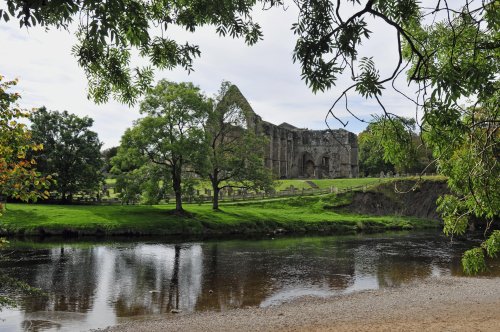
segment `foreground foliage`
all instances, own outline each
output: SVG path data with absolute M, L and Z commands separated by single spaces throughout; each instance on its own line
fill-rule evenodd
M 34 201 L 40 198 L 47 198 L 49 194 L 46 190 L 49 186 L 51 182 L 51 176 L 44 177 L 35 169 L 36 163 L 35 159 L 28 157 L 31 152 L 38 151 L 43 149 L 43 145 L 31 140 L 31 133 L 24 122 L 28 117 L 30 112 L 20 109 L 16 102 L 22 97 L 17 93 L 9 91 L 17 84 L 17 81 L 4 81 L 4 77 L 0 75 L 0 217 L 4 209 L 2 201 L 8 197 L 13 197 L 25 201 L 32 200 Z
M 208 0 L 186 1 L 157 0 L 153 1 L 119 0 L 103 2 L 98 0 L 32 1 L 6 0 L 6 8 L 0 10 L 0 20 L 17 19 L 21 28 L 30 28 L 36 25 L 69 30 L 75 22 L 78 30 L 74 31 L 78 41 L 71 51 L 87 75 L 89 86 L 88 96 L 98 103 L 106 102 L 110 95 L 125 103 L 134 103 L 137 99 L 153 82 L 153 69 L 149 66 L 134 66 L 130 64 L 132 55 L 135 51 L 150 64 L 160 69 L 170 69 L 179 66 L 191 71 L 193 59 L 201 55 L 198 45 L 176 41 L 171 30 L 175 28 L 193 32 L 199 27 L 209 25 L 214 27 L 220 36 L 228 35 L 234 38 L 243 38 L 248 45 L 254 44 L 263 36 L 259 24 L 253 21 L 250 14 L 254 5 L 259 2 L 266 6 L 281 2 L 274 0 L 216 1 Z
M 21 97 L 18 93 L 9 91 L 16 85 L 17 81 L 4 81 L 4 77 L 0 75 L 0 218 L 6 209 L 2 201 L 10 196 L 25 201 L 35 201 L 40 198 L 47 198 L 49 194 L 47 190 L 52 182 L 51 176 L 43 177 L 35 170 L 36 161 L 28 156 L 28 154 L 43 149 L 43 145 L 34 143 L 31 138 L 31 133 L 23 121 L 29 117 L 29 112 L 19 108 L 17 102 Z M 0 310 L 7 306 L 15 306 L 16 302 L 12 294 L 20 293 L 29 294 L 41 294 L 39 290 L 31 287 L 25 283 L 0 272 Z M 0 237 L 0 249 L 8 245 L 6 239 Z M 0 261 L 6 258 L 0 253 Z
M 445 230 L 448 234 L 463 234 L 472 218 L 483 220 L 487 229 L 491 229 L 499 220 L 500 202 L 499 186 L 500 172 L 498 154 L 500 147 L 500 60 L 499 32 L 500 28 L 500 3 L 496 1 L 434 1 L 424 4 L 416 0 L 316 1 L 305 0 L 297 2 L 300 9 L 299 18 L 294 30 L 298 38 L 293 58 L 302 65 L 302 77 L 315 92 L 330 89 L 344 71 L 349 72 L 353 83 L 337 97 L 329 111 L 329 115 L 345 125 L 335 114 L 337 105 L 345 100 L 345 110 L 360 120 L 348 107 L 348 94 L 354 92 L 376 101 L 385 120 L 391 122 L 400 118 L 384 105 L 382 96 L 385 89 L 390 87 L 414 103 L 417 114 L 415 121 L 419 123 L 423 142 L 432 149 L 439 173 L 448 177 L 451 194 L 439 200 L 440 210 L 446 225 Z M 392 50 L 398 56 L 389 75 L 382 77 L 373 58 L 359 57 L 360 47 L 372 34 L 367 18 L 373 18 L 386 25 L 386 34 L 392 31 L 396 47 Z M 389 135 L 383 149 L 393 164 L 404 162 L 412 152 L 407 138 L 412 130 L 397 130 L 397 138 Z M 463 263 L 467 271 L 473 272 L 485 264 L 484 257 L 491 255 L 484 248 L 489 245 L 500 246 L 498 241 L 493 240 L 464 255 Z M 415 95 L 406 95 L 397 88 L 398 78 L 405 71 L 408 82 L 416 88 Z

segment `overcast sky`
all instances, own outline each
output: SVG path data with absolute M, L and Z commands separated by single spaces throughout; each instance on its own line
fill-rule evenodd
M 191 81 L 209 95 L 216 94 L 222 80 L 228 80 L 237 85 L 253 107 L 254 111 L 267 121 L 277 124 L 287 122 L 298 127 L 306 127 L 312 129 L 325 129 L 325 116 L 333 101 L 350 82 L 347 76 L 340 78 L 336 87 L 325 93 L 313 94 L 300 78 L 300 65 L 292 63 L 292 52 L 296 41 L 290 27 L 297 18 L 297 10 L 291 5 L 286 11 L 277 8 L 267 11 L 256 10 L 254 18 L 263 27 L 264 39 L 250 48 L 241 40 L 218 37 L 211 27 L 199 29 L 193 34 L 177 30 L 170 31 L 175 40 L 199 44 L 202 56 L 194 61 L 194 71 L 189 75 L 181 69 L 170 71 L 157 71 L 156 79 L 166 78 L 173 81 Z M 15 19 L 8 23 L 0 22 L 0 73 L 8 79 L 19 78 L 20 82 L 18 88 L 22 96 L 21 106 L 28 108 L 45 106 L 50 110 L 65 110 L 80 115 L 87 115 L 95 120 L 93 129 L 97 131 L 106 148 L 119 144 L 120 138 L 126 128 L 131 126 L 133 121 L 140 117 L 136 107 L 131 108 L 113 101 L 103 105 L 96 105 L 87 99 L 87 82 L 82 69 L 78 67 L 76 60 L 71 54 L 71 47 L 76 42 L 71 32 L 52 30 L 46 32 L 42 29 L 20 29 Z M 383 77 L 391 74 L 397 59 L 397 51 L 395 43 L 395 32 L 383 23 L 375 20 L 368 23 L 375 36 L 363 45 L 361 56 L 373 56 Z M 411 103 L 391 89 L 386 89 L 383 99 L 388 110 L 399 115 L 414 116 L 415 109 Z M 369 118 L 371 114 L 380 113 L 379 108 L 372 102 L 354 94 L 349 95 L 350 109 L 360 117 Z M 335 114 L 349 123 L 345 129 L 357 133 L 364 129 L 364 124 L 349 117 L 343 106 L 338 106 Z M 328 121 L 333 128 L 343 127 L 339 122 Z M 411 94 L 403 79 L 398 85 Z

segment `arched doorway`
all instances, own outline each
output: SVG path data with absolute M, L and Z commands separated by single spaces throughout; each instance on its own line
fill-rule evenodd
M 301 165 L 301 176 L 307 178 L 314 178 L 316 175 L 316 165 L 314 161 L 314 159 L 311 153 L 309 152 L 303 152 L 302 156 Z
M 304 176 L 308 178 L 312 178 L 315 177 L 315 166 L 313 161 L 311 160 L 307 160 L 304 164 Z

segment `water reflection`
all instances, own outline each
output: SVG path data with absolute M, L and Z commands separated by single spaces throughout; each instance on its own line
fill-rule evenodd
M 167 244 L 155 242 L 146 243 L 70 244 L 48 244 L 13 242 L 14 253 L 2 270 L 49 292 L 46 298 L 24 298 L 20 309 L 1 312 L 0 330 L 82 330 L 116 324 L 127 318 L 148 315 L 168 314 L 174 311 L 224 310 L 229 308 L 274 305 L 304 295 L 325 296 L 381 287 L 393 287 L 433 275 L 460 274 L 460 253 L 474 244 L 470 242 L 453 243 L 437 234 L 395 234 L 365 236 L 286 238 L 273 240 L 231 241 Z M 492 273 L 500 275 L 500 266 L 497 262 Z

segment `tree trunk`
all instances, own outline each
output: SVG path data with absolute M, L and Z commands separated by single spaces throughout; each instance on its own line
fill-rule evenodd
M 215 168 L 213 171 L 213 175 L 210 175 L 211 185 L 212 183 L 213 197 L 213 207 L 212 205 L 213 210 L 218 210 L 219 208 L 219 192 L 220 192 L 218 176 L 218 172 Z
M 183 212 L 182 202 L 181 181 L 181 172 L 174 166 L 172 169 L 172 182 L 175 195 L 176 206 L 175 211 L 178 212 Z
M 216 184 L 215 186 L 213 186 L 214 195 L 213 196 L 213 210 L 218 210 L 219 208 L 219 194 L 220 190 Z
M 178 191 L 176 188 L 175 193 L 176 206 L 175 210 L 178 212 L 183 212 L 182 201 L 182 195 L 180 189 Z

